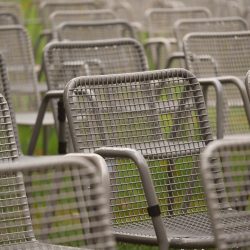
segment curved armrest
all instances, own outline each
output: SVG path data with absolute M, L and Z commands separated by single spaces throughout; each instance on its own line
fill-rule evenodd
M 141 179 L 146 198 L 148 205 L 148 211 L 153 223 L 160 248 L 161 249 L 167 248 L 169 244 L 167 238 L 166 229 L 163 222 L 162 218 L 160 214 L 152 215 L 151 213 L 151 209 L 159 208 L 159 203 L 156 194 L 155 190 L 147 162 L 143 156 L 140 152 L 133 149 L 127 148 L 105 147 L 98 149 L 94 152 L 104 157 L 121 157 L 131 159 L 136 165 L 140 174 Z

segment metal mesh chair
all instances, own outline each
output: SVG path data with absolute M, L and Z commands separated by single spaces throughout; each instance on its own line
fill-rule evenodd
M 250 224 L 249 219 L 250 215 L 249 208 L 249 199 L 250 195 L 249 188 L 250 142 L 249 144 L 250 139 L 248 135 L 245 137 L 235 137 L 234 140 L 220 140 L 210 144 L 206 150 L 202 154 L 201 160 L 203 180 L 207 197 L 207 201 L 214 232 L 216 239 L 217 249 L 221 250 L 234 249 L 248 250 L 250 246 Z
M 17 124 L 24 125 L 33 126 L 35 122 L 37 114 L 38 109 L 40 104 L 40 90 L 45 90 L 46 88 L 39 87 L 36 76 L 35 69 L 34 61 L 32 52 L 31 43 L 26 30 L 22 26 L 16 25 L 11 26 L 4 26 L 0 27 L 0 52 L 5 60 L 10 86 L 13 104 L 13 107 L 15 111 Z M 54 125 L 54 120 L 52 114 L 47 113 L 43 124 L 44 127 Z
M 19 24 L 19 20 L 18 19 L 13 13 L 5 12 L 1 11 L 1 5 L 0 7 L 0 25 L 8 25 Z
M 250 55 L 250 31 L 241 32 L 209 33 L 196 33 L 187 35 L 184 39 L 184 48 L 187 66 L 198 78 L 209 78 L 204 80 L 206 86 L 204 90 L 208 100 L 207 102 L 210 119 L 214 129 L 214 134 L 217 134 L 217 138 L 234 134 L 240 134 L 249 133 L 250 111 L 249 106 L 249 102 L 244 84 L 242 80 L 250 66 L 249 54 Z M 223 83 L 222 89 L 218 89 L 218 84 Z M 214 93 L 214 88 L 217 91 Z
M 24 24 L 24 20 L 22 12 L 19 4 L 14 2 L 0 2 L 0 12 L 7 13 L 8 13 L 8 20 L 15 20 L 15 23 L 7 23 L 10 24 Z
M 217 32 L 240 31 L 244 31 L 248 30 L 248 26 L 245 20 L 239 17 L 225 17 L 223 18 L 206 18 L 198 19 L 200 18 L 192 19 L 181 19 L 175 22 L 174 27 L 175 36 L 177 40 L 178 46 L 179 51 L 169 55 L 166 65 L 166 68 L 168 68 L 176 65 L 177 60 L 185 60 L 185 56 L 183 50 L 183 39 L 188 33 L 197 32 Z M 181 64 L 180 65 L 185 67 L 185 63 Z
M 45 39 L 46 43 L 52 40 L 52 25 L 50 17 L 53 13 L 53 12 L 67 10 L 83 10 L 81 11 L 87 10 L 91 10 L 96 9 L 95 1 L 91 0 L 70 0 L 72 1 L 62 0 L 58 1 L 54 0 L 55 1 L 44 1 L 40 4 L 39 11 L 41 17 L 40 18 L 43 25 L 44 29 L 38 37 L 36 41 L 35 42 L 34 49 L 36 57 L 37 57 L 39 49 L 41 45 L 43 40 Z
M 66 244 L 74 239 L 80 238 L 81 245 L 89 249 L 115 249 L 115 245 L 108 215 L 109 209 L 108 210 L 107 198 L 105 194 L 108 190 L 101 181 L 100 175 L 98 175 L 94 163 L 85 158 L 67 157 L 55 157 L 43 158 L 38 161 L 25 161 L 2 165 L 0 170 L 1 218 L 1 222 L 0 245 L 2 249 L 29 249 L 72 250 L 77 248 L 53 245 L 39 242 L 34 238 L 34 231 L 38 231 L 36 221 L 39 216 L 50 214 L 53 208 L 57 208 L 56 212 L 61 214 L 54 217 L 60 217 L 60 223 L 68 223 L 63 226 L 65 234 L 60 239 L 60 244 Z M 53 241 L 53 236 L 59 233 L 56 228 L 60 226 L 51 225 L 42 233 L 52 232 L 50 241 Z M 30 204 L 27 199 L 25 187 L 30 188 L 28 184 L 32 185 L 32 203 Z M 39 207 L 34 214 L 31 221 L 29 206 L 33 209 L 37 204 Z M 33 175 L 32 182 L 24 184 L 25 176 Z M 74 227 L 74 237 L 71 235 Z M 54 184 L 56 180 L 57 185 Z M 81 236 L 78 235 L 80 231 Z
M 1 140 L 0 147 L 0 161 L 3 162 L 8 161 L 12 161 L 18 158 L 19 156 L 19 150 L 18 146 L 16 142 L 16 136 L 12 123 L 11 115 L 9 109 L 9 107 L 4 97 L 0 93 L 0 136 Z
M 194 6 L 193 8 L 187 7 L 188 8 L 169 9 L 165 8 L 157 9 L 150 9 L 145 12 L 145 17 L 147 30 L 149 37 L 144 46 L 152 51 L 152 57 L 154 64 L 158 68 L 165 67 L 165 63 L 168 56 L 170 54 L 177 49 L 176 46 L 176 41 L 174 32 L 173 28 L 176 21 L 180 19 L 189 18 L 207 18 L 211 16 L 211 14 L 208 9 L 199 7 L 195 8 Z M 156 52 L 153 51 L 156 50 Z
M 3 249 L 74 249 L 65 247 L 53 246 L 39 243 L 35 240 L 34 233 L 41 241 L 57 244 L 81 246 L 85 246 L 89 249 L 113 249 L 115 245 L 111 232 L 110 224 L 108 215 L 107 196 L 108 191 L 107 172 L 105 163 L 99 156 L 91 154 L 85 155 L 80 154 L 63 157 L 39 157 L 39 160 L 36 159 L 20 158 L 20 153 L 17 145 L 11 117 L 8 104 L 2 94 L 0 94 L 0 158 L 1 166 L 0 170 L 1 216 L 0 247 L 6 247 Z M 28 201 L 27 200 L 22 177 L 19 171 L 23 172 Z M 9 164 L 14 161 L 19 162 L 14 164 Z M 8 165 L 2 164 L 8 161 Z
M 68 10 L 81 10 L 83 11 L 96 9 L 96 5 L 95 5 L 94 1 L 90 0 L 77 0 L 65 1 L 61 0 L 63 1 L 45 1 L 41 3 L 40 7 L 41 19 L 45 29 L 50 29 L 51 27 L 50 16 L 53 12 L 57 11 Z
M 108 9 L 98 9 L 100 10 L 95 10 L 81 11 L 77 10 L 67 11 L 68 10 L 62 11 L 58 11 L 54 12 L 50 15 L 50 19 L 54 30 L 59 24 L 66 22 L 78 21 L 76 22 L 88 21 L 105 20 L 109 20 L 116 19 L 116 16 L 114 12 Z
M 151 244 L 159 244 L 161 249 L 168 249 L 168 247 L 183 248 L 193 248 L 214 246 L 214 241 L 210 227 L 199 171 L 199 154 L 212 139 L 204 101 L 200 85 L 194 76 L 184 69 L 167 70 L 113 75 L 79 77 L 71 80 L 66 87 L 64 95 L 64 101 L 74 146 L 76 152 L 96 152 L 106 157 L 110 173 L 111 193 L 111 202 L 114 231 L 118 240 Z M 161 218 L 156 195 L 158 196 L 162 219 Z M 153 225 L 148 214 L 152 217 Z M 151 182 L 152 176 L 154 187 Z M 151 178 L 149 173 L 150 168 Z
M 49 92 L 47 95 L 51 95 L 53 97 L 43 98 L 44 109 L 41 109 L 39 113 L 39 119 L 33 133 L 29 147 L 28 153 L 32 155 L 37 140 L 37 136 L 40 129 L 40 125 L 43 118 L 43 114 L 45 111 L 49 101 L 53 98 L 60 99 L 62 96 L 63 90 L 67 82 L 73 78 L 82 75 L 92 75 L 109 74 L 131 72 L 144 71 L 148 69 L 147 63 L 143 48 L 136 40 L 128 38 L 122 38 L 124 39 L 119 39 L 99 41 L 79 42 L 54 42 L 47 45 L 45 49 L 44 55 L 45 69 Z M 52 107 L 56 118 L 58 116 L 56 100 L 52 100 Z M 65 140 L 63 131 L 61 136 L 59 135 L 61 141 Z M 56 97 L 53 93 L 58 90 L 61 91 Z
M 179 49 L 183 50 L 183 39 L 186 34 L 194 32 L 218 32 L 239 31 L 244 31 L 248 29 L 248 26 L 245 20 L 240 17 L 226 17 L 222 18 L 208 18 L 210 19 L 205 18 L 201 19 L 197 18 L 198 19 L 181 19 L 175 22 L 174 27 L 175 36 L 177 39 Z
M 128 22 L 121 20 L 111 20 L 107 21 L 101 20 L 103 21 L 83 22 L 67 22 L 63 23 L 57 28 L 56 32 L 58 40 L 82 41 L 87 40 L 91 40 L 112 39 L 117 38 L 128 37 L 135 38 L 135 34 L 132 26 Z

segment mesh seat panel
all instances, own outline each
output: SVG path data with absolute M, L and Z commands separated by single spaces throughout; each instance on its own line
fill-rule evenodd
M 249 136 L 243 137 L 235 137 L 234 140 L 230 140 L 218 141 L 210 145 L 202 155 L 202 171 L 203 179 L 207 196 L 207 200 L 213 226 L 213 230 L 215 234 L 217 246 L 219 250 L 226 249 L 234 249 L 238 248 L 243 249 L 249 249 L 250 243 L 249 239 L 250 239 L 249 221 L 250 217 L 249 206 L 249 175 L 250 151 Z
M 211 134 L 202 93 L 199 84 L 191 74 L 184 70 L 165 70 L 140 73 L 106 76 L 81 77 L 73 79 L 67 86 L 64 98 L 68 118 L 73 138 L 74 147 L 77 152 L 92 152 L 101 147 L 129 147 L 140 151 L 148 162 L 156 191 L 160 204 L 163 217 L 168 221 L 173 223 L 173 227 L 168 226 L 172 223 L 165 223 L 171 244 L 178 245 L 185 237 L 191 241 L 186 245 L 195 246 L 195 239 L 191 240 L 190 235 L 194 234 L 195 228 L 206 238 L 210 228 L 207 218 L 202 215 L 207 211 L 199 175 L 199 157 L 200 153 L 211 139 Z M 113 223 L 116 233 L 123 237 L 135 240 L 132 234 L 136 231 L 142 241 L 147 242 L 145 235 L 151 235 L 152 241 L 156 245 L 156 239 L 152 229 L 147 212 L 147 206 L 141 181 L 136 166 L 132 161 L 122 158 L 111 158 L 106 160 L 109 167 L 111 182 L 111 204 L 113 215 Z M 173 230 L 174 224 L 179 227 L 177 220 L 183 216 L 183 224 L 182 237 L 173 239 L 179 232 Z M 204 218 L 192 223 L 188 216 L 200 216 Z M 211 237 L 205 244 L 214 244 Z M 129 230 L 130 225 L 132 227 L 130 235 Z M 205 228 L 202 233 L 201 228 Z

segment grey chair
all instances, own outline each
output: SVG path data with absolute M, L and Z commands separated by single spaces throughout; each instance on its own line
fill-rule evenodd
M 238 32 L 207 33 L 198 33 L 188 34 L 184 39 L 184 49 L 187 67 L 191 71 L 199 78 L 204 87 L 204 94 L 207 99 L 207 104 L 210 120 L 214 130 L 214 134 L 217 138 L 221 138 L 235 134 L 242 134 L 249 133 L 250 114 L 249 101 L 244 81 L 245 75 L 250 65 L 249 54 L 250 56 L 250 49 L 248 45 L 250 42 L 250 31 L 244 31 Z
M 51 98 L 61 99 L 64 87 L 68 81 L 75 77 L 83 75 L 96 75 L 143 71 L 148 69 L 146 58 L 143 48 L 135 39 L 127 38 L 110 40 L 81 42 L 54 42 L 47 45 L 44 54 L 44 58 L 48 87 L 49 91 L 43 100 L 34 129 L 29 146 L 28 154 L 32 155 L 36 144 L 38 133 L 40 129 L 40 125 L 43 119 L 44 113 Z M 55 116 L 62 112 L 57 112 L 56 100 L 53 100 L 53 105 L 52 105 Z M 65 142 L 64 132 L 60 130 L 59 135 L 60 141 Z M 62 152 L 66 152 L 65 143 L 62 143 Z M 63 117 L 60 117 L 62 123 L 64 124 L 65 120 Z M 65 130 L 63 125 L 61 130 Z
M 6 13 L 10 13 L 8 15 L 9 22 L 10 20 L 14 21 L 13 20 L 16 22 L 12 23 L 7 23 L 10 24 L 19 24 L 23 25 L 24 23 L 24 19 L 23 14 L 21 9 L 20 4 L 16 3 L 17 2 L 13 2 L 7 1 L 9 2 L 0 2 L 0 12 Z
M 177 60 L 185 60 L 185 56 L 183 50 L 183 39 L 188 33 L 197 32 L 217 32 L 240 31 L 244 31 L 248 30 L 248 26 L 245 20 L 240 17 L 225 17 L 221 18 L 206 18 L 198 19 L 200 18 L 192 19 L 181 19 L 175 22 L 174 26 L 174 30 L 175 36 L 177 40 L 179 52 L 175 52 L 171 55 L 169 55 L 168 60 L 166 64 L 166 68 L 173 66 L 175 67 Z
M 57 11 L 53 12 L 50 16 L 50 18 L 52 25 L 53 30 L 57 28 L 56 27 L 62 23 L 67 22 L 77 21 L 78 22 L 88 21 L 107 20 L 112 20 L 117 18 L 115 14 L 112 10 L 108 9 L 99 9 L 95 10 L 87 10 L 83 11 L 79 10 L 75 10 L 69 11 L 71 10 Z
M 26 161 L 5 164 L 1 164 L 0 172 L 1 206 L 1 230 L 0 237 L 1 241 L 0 248 L 9 250 L 19 249 L 23 250 L 30 249 L 70 250 L 77 249 L 115 249 L 115 244 L 110 226 L 108 200 L 105 194 L 106 188 L 100 177 L 97 173 L 94 163 L 86 159 L 74 156 L 68 157 L 51 157 L 40 159 L 39 162 L 35 161 Z M 72 231 L 75 223 L 81 226 L 78 230 L 78 235 L 81 230 L 81 236 L 77 235 L 76 230 L 74 237 L 77 242 L 77 236 L 81 244 L 81 248 L 53 245 L 36 240 L 33 228 L 38 225 L 32 223 L 37 219 L 35 217 L 31 218 L 29 206 L 34 209 L 32 206 L 39 205 L 36 216 L 41 216 L 43 210 L 46 211 L 45 202 L 48 204 L 53 204 L 52 209 L 57 203 L 57 212 L 61 214 L 61 223 L 72 223 L 64 227 L 64 236 L 59 237 L 57 244 L 67 244 L 70 240 L 72 243 Z M 25 175 L 35 174 L 38 179 L 32 182 L 33 192 L 33 204 L 29 204 L 24 183 Z M 52 235 L 50 241 L 53 241 L 53 236 L 59 233 L 54 225 Z M 54 180 L 62 187 L 59 189 L 55 189 Z M 38 199 L 39 192 L 44 192 L 40 197 L 44 198 L 44 201 Z M 56 191 L 60 191 L 60 195 L 55 195 Z M 48 208 L 47 213 L 51 213 L 51 208 Z M 50 227 L 45 230 L 52 230 Z M 71 200 L 70 206 L 68 200 Z M 67 222 L 67 213 L 69 214 Z M 48 198 L 46 201 L 45 194 Z M 62 191 L 64 185 L 64 192 Z
M 31 46 L 31 42 L 26 30 L 21 25 L 9 25 L 0 27 L 0 52 L 5 60 L 8 77 L 9 79 L 14 111 L 15 111 L 17 124 L 28 126 L 33 126 L 36 120 L 37 112 L 39 108 L 41 100 L 41 93 L 46 91 L 46 85 L 38 84 L 36 75 L 33 55 Z M 47 132 L 47 127 L 54 125 L 54 119 L 51 113 L 47 113 L 43 124 L 44 132 L 45 136 Z M 44 150 L 46 153 L 46 147 L 47 143 L 45 139 Z
M 216 240 L 216 245 L 218 250 L 237 249 L 247 250 L 250 246 L 250 224 L 249 199 L 250 195 L 249 182 L 250 172 L 249 174 L 250 139 L 249 135 L 242 137 L 235 137 L 234 140 L 220 140 L 210 144 L 202 154 L 201 161 L 203 179 L 209 212 Z
M 8 25 L 19 24 L 19 20 L 18 19 L 13 13 L 1 11 L 1 5 L 0 8 L 0 25 Z
M 207 113 L 200 84 L 191 73 L 183 69 L 166 70 L 108 75 L 79 77 L 71 80 L 66 87 L 64 94 L 64 101 L 74 147 L 76 152 L 95 152 L 106 158 L 110 174 L 111 196 L 110 202 L 112 210 L 114 233 L 118 240 L 124 241 L 159 245 L 160 249 L 177 248 L 200 248 L 213 247 L 215 243 L 207 213 L 207 209 L 199 169 L 199 155 L 212 139 Z
M 187 18 L 207 18 L 211 17 L 211 13 L 208 9 L 200 7 L 185 7 L 174 9 L 167 8 L 163 8 L 149 9 L 145 12 L 145 21 L 149 38 L 145 41 L 145 47 L 149 52 L 155 67 L 160 68 L 165 67 L 165 63 L 169 54 L 177 50 L 177 44 L 173 28 L 176 21 L 180 19 Z
M 57 11 L 68 10 L 93 10 L 97 8 L 95 2 L 92 0 L 70 0 L 72 1 L 62 0 L 58 1 L 54 0 L 55 1 L 44 1 L 40 3 L 39 9 L 40 17 L 43 28 L 44 29 L 38 37 L 36 41 L 34 47 L 35 55 L 37 58 L 39 49 L 40 48 L 43 41 L 47 43 L 52 40 L 52 29 L 51 31 L 52 26 L 50 18 L 50 15 Z
M 3 58 L 2 54 L 0 54 L 0 93 L 3 95 L 7 102 L 9 107 L 12 122 L 13 128 L 13 132 L 14 130 L 16 144 L 19 152 L 21 153 L 21 148 L 19 140 L 18 132 L 15 115 L 13 108 L 12 100 L 10 92 L 10 85 L 7 74 L 6 65 Z
M 115 20 L 100 20 L 96 21 L 78 22 L 65 22 L 58 26 L 55 32 L 57 40 L 63 41 L 61 40 L 75 41 L 101 40 L 104 39 L 112 39 L 126 37 L 135 38 L 135 33 L 132 26 L 126 21 L 117 19 Z
M 73 248 L 49 245 L 44 243 L 50 243 L 85 247 L 89 249 L 114 249 L 115 245 L 110 224 L 108 202 L 108 179 L 107 168 L 104 160 L 97 155 L 91 154 L 78 154 L 62 157 L 39 157 L 39 160 L 34 159 L 21 158 L 16 140 L 8 104 L 2 94 L 0 94 L 0 127 L 1 139 L 0 148 L 0 169 L 1 217 L 0 248 L 7 249 L 73 249 Z M 35 235 L 42 243 L 35 240 Z

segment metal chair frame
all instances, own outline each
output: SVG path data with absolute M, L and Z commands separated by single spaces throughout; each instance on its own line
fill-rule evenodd
M 248 26 L 245 20 L 240 17 L 224 17 L 220 18 L 206 18 L 198 19 L 200 18 L 190 19 L 181 19 L 175 22 L 174 26 L 174 30 L 175 36 L 177 40 L 179 52 L 175 52 L 169 56 L 166 64 L 166 68 L 169 68 L 175 61 L 180 59 L 185 61 L 185 56 L 183 50 L 183 39 L 186 34 L 196 32 L 217 32 L 240 31 L 244 31 L 248 30 Z
M 207 8 L 197 7 L 187 7 L 185 8 L 171 9 L 165 8 L 157 9 L 159 8 L 154 9 L 150 9 L 145 12 L 145 20 L 148 34 L 149 38 L 147 40 L 144 45 L 147 50 L 151 51 L 153 61 L 156 68 L 165 67 L 165 63 L 168 57 L 172 52 L 176 50 L 176 44 L 177 42 L 174 36 L 174 32 L 173 30 L 174 24 L 178 19 L 189 18 L 207 18 L 211 17 L 211 13 Z M 164 65 L 161 65 L 161 57 L 165 58 L 164 59 Z M 155 47 L 156 52 L 153 53 Z
M 34 236 L 34 234 L 43 242 L 58 244 L 74 244 L 75 241 L 81 242 L 81 246 L 85 246 L 89 249 L 114 249 L 115 245 L 111 231 L 110 224 L 108 204 L 109 183 L 107 167 L 105 162 L 100 156 L 92 154 L 74 154 L 64 157 L 59 156 L 32 158 L 27 158 L 21 157 L 16 141 L 16 137 L 8 104 L 4 96 L 0 93 L 0 125 L 1 131 L 0 158 L 1 166 L 0 170 L 1 210 L 1 246 L 6 249 L 74 249 L 74 248 L 55 246 L 37 242 Z M 72 239 L 72 233 L 75 235 Z
M 47 43 L 52 40 L 53 36 L 52 37 L 53 34 L 51 28 L 51 22 L 50 15 L 54 13 L 53 12 L 61 10 L 77 10 L 96 9 L 96 5 L 94 1 L 92 0 L 71 0 L 70 2 L 66 0 L 65 0 L 58 1 L 45 1 L 41 3 L 39 7 L 41 15 L 41 20 L 43 24 L 44 28 L 44 29 L 39 36 L 35 42 L 34 48 L 35 54 L 36 57 L 40 46 L 43 39 L 46 39 L 46 43 Z
M 117 39 L 81 42 L 77 41 L 73 42 L 54 42 L 47 45 L 44 51 L 44 57 L 46 77 L 49 91 L 47 92 L 42 101 L 29 145 L 28 154 L 32 155 L 35 147 L 43 118 L 48 105 L 53 99 L 62 100 L 63 90 L 67 82 L 74 77 L 81 75 L 123 73 L 129 71 L 137 72 L 138 71 L 144 71 L 148 69 L 148 66 L 145 54 L 143 48 L 139 42 L 131 38 L 120 38 L 122 39 Z M 59 124 L 58 135 L 61 148 L 59 152 L 64 153 L 66 152 L 65 124 L 66 120 L 64 115 L 59 117 Z M 59 113 L 64 114 L 63 104 L 62 106 L 60 113 L 53 104 L 54 115 Z M 79 51 L 76 53 L 73 51 Z M 60 57 L 62 60 L 58 60 Z
M 106 158 L 110 173 L 111 193 L 111 204 L 113 215 L 114 234 L 118 240 L 148 244 L 158 244 L 160 249 L 177 248 L 202 248 L 214 246 L 214 240 L 207 215 L 204 194 L 202 187 L 199 183 L 199 157 L 200 153 L 212 139 L 202 92 L 200 85 L 194 76 L 189 72 L 183 69 L 172 69 L 166 70 L 110 75 L 78 77 L 70 81 L 66 87 L 64 94 L 64 101 L 74 146 L 76 152 L 95 152 Z
M 215 88 L 218 103 L 216 105 L 216 135 L 218 139 L 229 136 L 233 133 L 248 133 L 248 128 L 250 121 L 250 108 L 246 88 L 243 79 L 248 67 L 248 53 L 247 46 L 243 46 L 249 38 L 250 42 L 250 31 L 238 31 L 232 32 L 191 33 L 186 35 L 183 40 L 184 44 L 184 49 L 187 68 L 197 76 L 204 87 L 204 94 L 207 99 L 207 89 L 212 86 Z M 227 101 L 227 107 L 241 106 L 245 115 L 246 125 L 248 127 L 240 131 L 238 125 L 232 131 L 228 126 L 227 122 L 224 118 L 228 119 L 225 105 Z M 235 96 L 233 100 L 227 99 L 232 87 L 237 89 L 231 94 Z M 210 96 L 209 100 L 212 101 L 213 97 Z M 205 45 L 209 42 L 209 46 Z M 229 131 L 225 131 L 227 127 Z M 236 95 L 238 91 L 238 97 Z
M 250 217 L 249 206 L 249 176 L 250 136 L 245 136 L 243 137 L 236 137 L 232 140 L 219 140 L 211 143 L 201 155 L 201 172 L 202 174 L 209 212 L 215 236 L 217 249 L 221 250 L 232 249 L 249 249 L 250 244 L 249 215 Z

